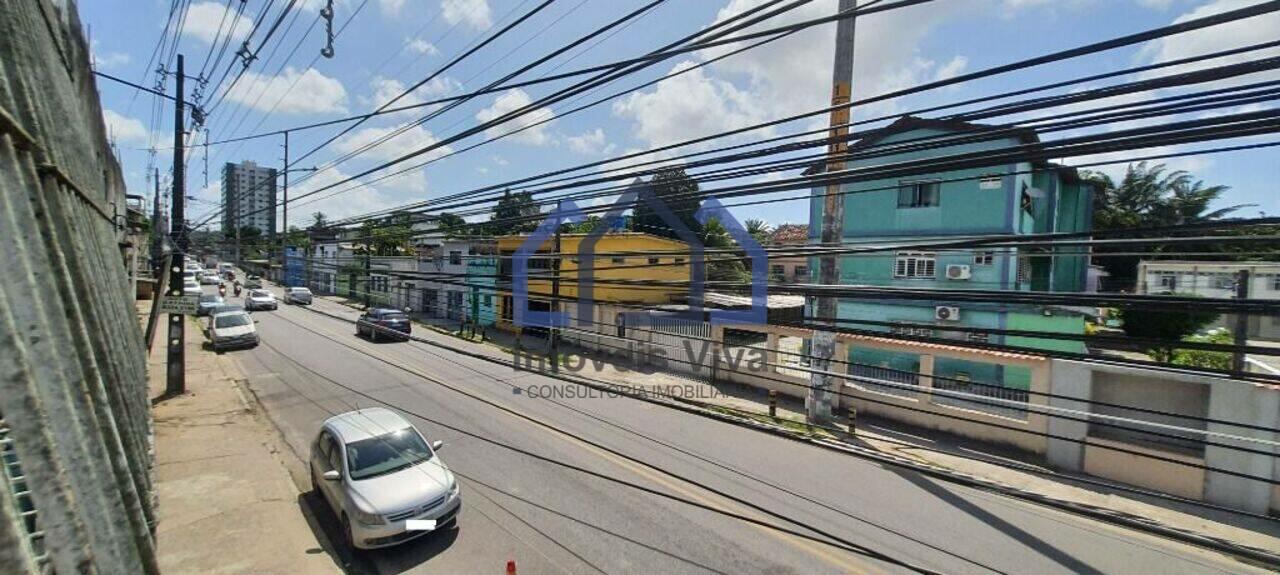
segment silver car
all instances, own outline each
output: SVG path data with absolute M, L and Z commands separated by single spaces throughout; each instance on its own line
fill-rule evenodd
M 414 426 L 398 414 L 385 408 L 367 408 L 334 416 L 325 422 L 312 445 L 309 467 L 314 491 L 325 499 L 341 522 L 342 531 L 350 548 L 367 549 L 395 545 L 433 531 L 456 527 L 461 504 L 460 488 L 453 474 L 434 452 L 442 447 L 442 441 L 428 443 Z M 424 522 L 434 521 L 434 528 L 420 528 Z
M 234 348 L 256 347 L 260 342 L 259 335 L 256 330 L 255 322 L 245 311 L 218 311 L 212 315 L 207 331 L 213 351 L 219 351 Z
M 259 289 L 255 289 L 249 291 L 244 300 L 244 308 L 249 311 L 262 310 L 276 310 L 278 306 L 276 298 L 270 291 Z
M 307 287 L 288 287 L 284 289 L 283 301 L 287 304 L 304 305 L 310 305 L 312 302 L 312 293 Z

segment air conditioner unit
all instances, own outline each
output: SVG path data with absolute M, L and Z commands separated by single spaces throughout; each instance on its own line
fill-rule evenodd
M 946 277 L 950 280 L 966 280 L 971 278 L 971 269 L 969 265 L 948 265 L 946 268 Z
M 958 307 L 950 306 L 935 306 L 935 319 L 945 321 L 958 321 L 960 318 L 960 310 Z

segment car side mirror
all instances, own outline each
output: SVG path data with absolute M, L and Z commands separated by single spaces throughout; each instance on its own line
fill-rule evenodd
M 431 446 L 433 450 L 433 451 L 437 451 L 441 449 L 443 447 L 444 443 L 444 442 L 440 440 L 437 440 L 432 442 Z
M 256 319 L 254 321 L 255 325 L 256 324 L 260 323 L 260 320 Z
M 331 481 L 337 481 L 341 479 L 341 473 L 337 470 L 327 470 L 322 476 L 324 480 Z
M 403 311 L 407 314 L 409 314 L 413 311 L 411 307 L 405 307 Z

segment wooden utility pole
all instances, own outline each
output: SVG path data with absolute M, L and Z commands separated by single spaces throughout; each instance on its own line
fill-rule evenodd
M 828 158 L 825 172 L 829 174 L 846 169 L 843 157 L 848 147 L 844 139 L 848 134 L 850 111 L 847 105 L 851 100 L 855 41 L 855 16 L 851 15 L 837 22 L 833 68 L 832 106 L 838 106 L 830 115 Z M 819 330 L 814 332 L 812 351 L 813 370 L 806 405 L 807 420 L 811 423 L 825 423 L 831 420 L 833 379 L 829 374 L 835 349 L 835 332 Z M 833 183 L 827 186 L 823 202 L 821 241 L 824 247 L 838 246 L 842 242 L 844 215 L 844 200 L 839 183 Z M 820 257 L 820 285 L 839 285 L 839 257 L 828 252 Z M 838 299 L 832 296 L 821 296 L 816 299 L 816 313 L 820 322 L 827 320 L 834 322 L 838 313 Z M 838 13 L 850 12 L 856 8 L 856 0 L 839 0 Z
M 173 186 L 171 220 L 172 257 L 169 261 L 168 297 L 184 297 L 183 273 L 185 269 L 184 256 L 188 246 L 184 215 L 185 193 L 184 144 L 185 111 L 184 90 L 184 56 L 178 53 L 176 64 L 176 82 L 174 128 Z M 168 319 L 166 394 L 175 395 L 185 393 L 185 323 L 183 315 L 170 313 Z

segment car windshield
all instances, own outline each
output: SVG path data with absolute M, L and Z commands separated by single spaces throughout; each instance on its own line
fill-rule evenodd
M 260 298 L 258 297 L 271 297 L 271 293 L 264 290 L 255 290 L 250 292 L 250 297 Z
M 305 294 L 309 295 L 310 293 L 309 289 L 305 288 L 291 288 L 291 293 L 300 295 Z
M 409 427 L 391 433 L 351 443 L 346 446 L 350 479 L 359 480 L 397 471 L 430 459 L 432 454 L 420 435 Z
M 212 294 L 205 294 L 200 296 L 200 303 L 222 303 L 224 299 L 219 296 Z
M 220 328 L 238 327 L 241 326 L 249 325 L 251 320 L 246 314 L 240 313 L 235 314 L 230 314 L 215 317 L 215 327 Z

